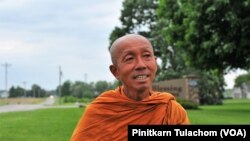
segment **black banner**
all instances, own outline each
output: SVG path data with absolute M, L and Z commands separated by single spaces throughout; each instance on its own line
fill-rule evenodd
M 179 139 L 188 139 L 194 140 L 209 139 L 215 141 L 227 141 L 231 140 L 244 141 L 250 141 L 250 125 L 129 125 L 128 128 L 128 141 L 134 141 L 150 139 L 160 141 L 160 140 Z

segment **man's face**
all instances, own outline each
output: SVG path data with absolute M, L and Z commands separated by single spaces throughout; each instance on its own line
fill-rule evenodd
M 146 40 L 142 38 L 137 38 L 139 39 L 134 39 L 124 40 L 119 43 L 119 45 L 114 52 L 115 53 L 115 57 L 116 63 L 113 67 L 113 71 L 111 70 L 115 77 L 122 82 L 124 86 L 128 89 L 135 90 L 143 90 L 151 88 L 152 83 L 155 77 L 156 72 L 157 70 L 157 66 L 156 61 L 151 44 Z

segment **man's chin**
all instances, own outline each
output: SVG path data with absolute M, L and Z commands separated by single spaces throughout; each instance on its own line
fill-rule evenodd
M 147 85 L 139 85 L 141 86 L 137 86 L 137 90 L 140 92 L 143 92 L 149 89 L 150 87 Z

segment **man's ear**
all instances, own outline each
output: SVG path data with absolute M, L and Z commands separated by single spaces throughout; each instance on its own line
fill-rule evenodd
M 115 65 L 110 65 L 109 68 L 114 77 L 118 80 L 119 80 L 119 76 L 117 72 L 117 69 Z
M 157 59 L 157 57 L 155 57 L 156 68 L 156 72 L 158 70 Z

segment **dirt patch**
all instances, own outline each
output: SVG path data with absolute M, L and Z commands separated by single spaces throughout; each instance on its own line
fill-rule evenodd
M 13 104 L 38 104 L 44 101 L 46 98 L 1 98 L 0 101 L 0 105 Z

